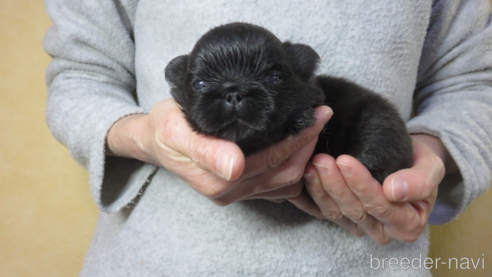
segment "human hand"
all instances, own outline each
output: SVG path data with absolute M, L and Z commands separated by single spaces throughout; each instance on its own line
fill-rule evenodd
M 384 245 L 395 239 L 405 242 L 412 242 L 418 239 L 423 231 L 436 200 L 438 186 L 445 174 L 444 161 L 449 155 L 439 139 L 426 135 L 412 135 L 414 160 L 412 167 L 395 172 L 387 177 L 382 186 L 359 161 L 349 155 L 343 155 L 335 159 L 327 154 L 318 154 L 306 167 L 305 174 L 306 188 L 309 195 L 304 193 L 294 198 L 288 199 L 298 208 L 318 218 L 330 220 L 357 236 L 368 235 L 377 242 Z
M 277 201 L 298 195 L 302 189 L 301 179 L 306 165 L 311 156 L 321 130 L 333 113 L 328 107 L 322 106 L 316 109 L 316 124 L 293 137 L 289 137 L 268 148 L 245 158 L 241 150 L 235 143 L 217 138 L 198 134 L 192 131 L 173 99 L 159 101 L 148 115 L 132 115 L 119 120 L 111 129 L 108 135 L 108 154 L 138 159 L 168 169 L 190 185 L 195 190 L 219 205 L 226 205 L 239 200 L 250 199 L 264 199 Z

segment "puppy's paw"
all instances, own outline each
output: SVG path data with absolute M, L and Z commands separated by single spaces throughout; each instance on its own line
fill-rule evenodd
M 293 115 L 290 119 L 288 123 L 288 128 L 287 133 L 290 135 L 294 135 L 311 126 L 315 123 L 315 118 L 314 116 L 315 112 L 313 108 L 309 108 L 307 109 L 299 112 Z

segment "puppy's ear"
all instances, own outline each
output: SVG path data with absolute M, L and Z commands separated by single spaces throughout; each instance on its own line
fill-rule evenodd
M 168 83 L 173 87 L 177 87 L 183 85 L 184 79 L 185 74 L 187 69 L 188 55 L 183 55 L 175 58 L 171 60 L 168 64 L 165 69 L 165 77 Z
M 303 81 L 307 81 L 314 73 L 317 68 L 320 58 L 320 56 L 309 46 L 302 44 L 293 44 L 287 41 L 282 44 L 290 56 L 293 63 L 294 70 Z

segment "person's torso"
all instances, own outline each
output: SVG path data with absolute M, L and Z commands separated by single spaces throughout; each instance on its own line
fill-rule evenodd
M 421 51 L 431 10 L 431 1 L 388 1 L 371 3 L 358 1 L 231 1 L 227 0 L 177 1 L 140 0 L 135 17 L 134 31 L 136 48 L 137 91 L 139 104 L 149 111 L 158 101 L 171 97 L 164 75 L 164 68 L 173 57 L 189 53 L 199 37 L 214 26 L 235 21 L 254 23 L 269 29 L 280 39 L 310 45 L 322 56 L 318 73 L 343 77 L 382 94 L 395 104 L 406 121 L 410 117 L 413 94 Z M 265 201 L 250 201 L 235 203 L 226 207 L 218 207 L 164 169 L 160 169 L 125 223 L 126 227 L 114 238 L 114 244 L 119 243 L 118 238 L 133 237 L 134 251 L 141 252 L 141 257 L 157 256 L 149 260 L 167 273 L 163 276 L 190 275 L 266 275 L 347 276 L 351 272 L 364 272 L 368 276 L 420 276 L 429 272 L 401 270 L 380 272 L 372 270 L 371 258 L 426 258 L 428 243 L 426 231 L 416 243 L 408 244 L 394 242 L 387 246 L 379 246 L 369 238 L 356 238 L 333 224 L 310 217 L 287 203 L 278 205 Z M 122 238 L 121 245 L 128 249 L 128 242 Z M 122 257 L 115 254 L 114 259 L 121 261 Z M 155 230 L 160 230 L 160 236 L 155 236 Z M 152 268 L 143 263 L 142 268 Z M 108 222 L 108 230 L 114 230 Z

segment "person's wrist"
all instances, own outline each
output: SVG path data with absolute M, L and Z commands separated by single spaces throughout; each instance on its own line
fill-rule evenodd
M 133 114 L 120 119 L 114 124 L 108 133 L 107 140 L 107 148 L 106 155 L 116 156 L 129 158 L 133 158 L 146 161 L 148 159 L 146 151 L 144 149 L 147 124 L 147 115 L 143 114 Z
M 415 134 L 411 135 L 412 139 L 422 143 L 434 152 L 442 161 L 445 167 L 447 173 L 455 172 L 459 170 L 454 160 L 447 149 L 439 138 L 431 135 L 423 134 Z
M 411 135 L 412 139 L 422 143 L 435 153 L 443 162 L 445 165 L 447 156 L 446 153 L 447 151 L 440 139 L 437 137 L 425 134 L 413 134 L 415 135 Z

